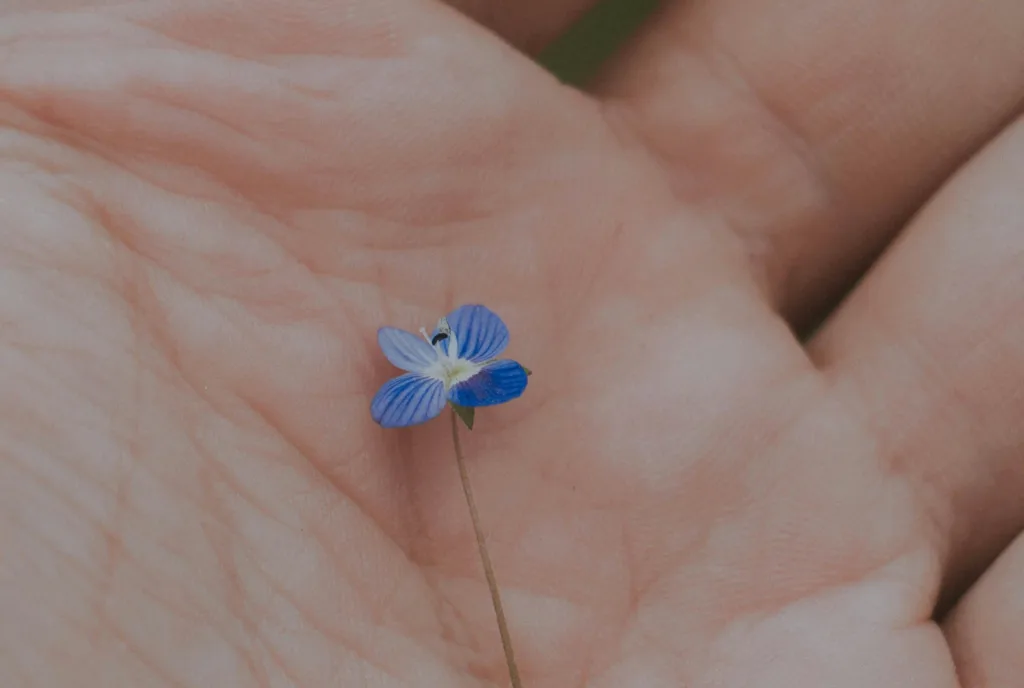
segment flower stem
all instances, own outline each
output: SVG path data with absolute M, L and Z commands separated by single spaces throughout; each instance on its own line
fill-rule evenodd
M 523 688 L 514 656 L 514 652 L 497 582 L 485 541 L 477 509 L 471 488 L 459 437 L 457 416 L 453 411 L 451 415 L 453 440 L 456 458 L 463 489 L 473 525 L 479 553 L 490 592 L 507 665 L 511 681 L 512 688 Z

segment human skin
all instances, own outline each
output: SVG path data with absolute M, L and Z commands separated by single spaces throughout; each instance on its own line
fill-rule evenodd
M 1024 543 L 1010 544 L 1024 528 L 1024 128 L 1016 121 L 1024 95 L 1024 5 L 1017 0 L 894 3 L 878 0 L 670 3 L 585 94 L 563 86 L 472 18 L 531 48 L 556 33 L 583 2 L 465 4 L 455 9 L 424 0 L 164 0 L 80 3 L 63 0 L 7 0 L 0 11 L 0 686 L 16 687 L 507 686 L 507 675 L 444 420 L 386 432 L 371 422 L 368 403 L 393 370 L 374 343 L 379 325 L 419 329 L 460 303 L 487 303 L 512 329 L 509 355 L 534 371 L 523 399 L 481 412 L 463 443 L 526 687 L 997 688 L 1024 674 Z M 795 334 L 827 312 L 826 324 L 807 339 Z M 845 288 L 871 268 L 849 298 L 832 310 Z

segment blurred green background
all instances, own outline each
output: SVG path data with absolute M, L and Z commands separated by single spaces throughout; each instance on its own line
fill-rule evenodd
M 595 72 L 602 62 L 636 30 L 647 16 L 658 6 L 658 0 L 604 0 L 580 20 L 577 24 L 539 56 L 539 62 L 567 83 L 578 85 L 585 83 Z

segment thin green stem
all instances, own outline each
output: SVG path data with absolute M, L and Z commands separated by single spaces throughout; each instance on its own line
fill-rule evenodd
M 514 652 L 497 582 L 486 544 L 477 509 L 471 488 L 463 454 L 458 429 L 458 419 L 453 410 L 451 417 L 453 442 L 461 481 L 475 533 L 479 553 L 490 592 L 511 682 L 512 688 L 523 688 L 514 656 Z

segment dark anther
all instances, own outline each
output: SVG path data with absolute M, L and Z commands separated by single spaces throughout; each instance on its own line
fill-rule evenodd
M 448 334 L 443 332 L 436 334 L 432 339 L 430 344 L 435 345 L 440 341 L 444 340 L 448 338 Z

